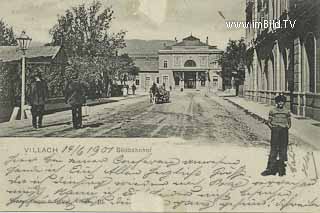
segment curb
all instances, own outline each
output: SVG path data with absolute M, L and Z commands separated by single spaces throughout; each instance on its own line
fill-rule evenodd
M 268 120 L 264 118 L 260 115 L 257 114 L 250 111 L 244 107 L 234 102 L 233 101 L 226 98 L 223 99 L 225 100 L 242 110 L 247 114 L 260 121 L 261 121 L 266 124 Z M 296 129 L 292 128 L 290 130 L 290 134 L 291 134 L 296 137 L 300 139 L 306 144 L 307 144 L 312 147 L 316 150 L 320 150 L 320 147 L 316 145 L 311 141 L 307 138 L 300 134 L 299 133 Z
M 244 107 L 234 102 L 233 101 L 226 98 L 223 99 L 225 100 L 237 107 L 242 110 L 247 114 L 258 120 L 264 122 L 262 123 L 266 123 L 268 120 L 257 114 L 250 111 Z

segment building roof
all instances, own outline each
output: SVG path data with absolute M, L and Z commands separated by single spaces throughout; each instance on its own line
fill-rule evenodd
M 33 46 L 35 47 L 30 47 L 26 52 L 26 58 L 31 58 L 46 57 L 55 58 L 57 54 L 60 50 L 62 46 Z M 0 46 L 0 59 L 4 62 L 16 61 L 21 59 L 22 55 L 22 53 L 17 46 Z
M 156 55 L 158 54 L 158 50 L 163 48 L 166 46 L 174 45 L 175 41 L 169 40 L 148 40 L 150 41 L 145 40 L 134 39 L 130 40 L 126 40 L 126 47 L 118 52 L 121 54 L 127 53 L 130 56 L 134 56 L 143 55 L 147 56 L 148 55 Z
M 144 58 L 146 59 L 134 59 L 134 62 L 137 67 L 139 67 L 141 73 L 142 72 L 157 72 L 159 67 L 158 57 L 157 59 Z
M 192 35 L 189 36 L 183 39 L 183 41 L 200 41 L 200 39 L 195 37 Z
M 175 44 L 172 46 L 209 46 L 208 44 L 201 42 L 199 38 L 195 37 L 192 35 L 191 35 L 187 37 L 182 40 L 182 41 Z

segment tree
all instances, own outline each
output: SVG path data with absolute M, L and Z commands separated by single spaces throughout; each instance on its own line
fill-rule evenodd
M 118 75 L 118 77 L 121 82 L 121 84 L 126 83 L 126 81 L 134 79 L 138 74 L 139 72 L 139 68 L 135 66 L 134 62 L 131 57 L 130 58 L 128 54 L 124 54 L 119 57 L 119 62 L 120 60 L 119 66 L 117 69 L 119 70 Z
M 9 26 L 1 19 L 0 20 L 0 46 L 16 46 L 17 44 L 17 42 L 14 35 L 13 28 Z
M 84 4 L 79 5 L 66 10 L 64 15 L 58 17 L 57 23 L 49 30 L 52 37 L 52 41 L 49 45 L 63 45 L 69 57 L 73 67 L 77 70 L 80 78 L 89 84 L 93 84 L 93 82 L 102 81 L 105 94 L 109 93 L 108 88 L 110 88 L 110 82 L 117 79 L 119 75 L 128 70 L 133 66 L 126 56 L 117 56 L 118 50 L 125 47 L 125 41 L 124 39 L 126 32 L 122 31 L 113 34 L 110 29 L 114 13 L 111 7 L 102 8 L 102 4 L 98 1 L 93 1 L 88 7 Z
M 122 31 L 115 33 L 110 32 L 111 23 L 114 18 L 113 16 L 114 12 L 110 6 L 102 10 L 102 4 L 98 1 L 94 1 L 88 8 L 84 3 L 76 7 L 66 10 L 64 15 L 58 17 L 58 22 L 54 27 L 49 30 L 52 37 L 51 45 L 63 45 L 66 49 L 68 55 L 72 57 L 79 56 L 108 56 L 115 55 L 117 49 L 125 47 L 124 37 L 126 33 Z
M 236 89 L 238 89 L 238 86 L 243 84 L 245 76 L 245 67 L 247 59 L 246 58 L 246 47 L 245 42 L 243 38 L 239 39 L 241 40 L 229 40 L 226 50 L 223 54 L 219 62 L 222 68 L 222 78 L 225 79 L 230 79 L 234 76 Z

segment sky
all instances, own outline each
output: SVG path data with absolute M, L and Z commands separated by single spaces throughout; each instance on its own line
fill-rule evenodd
M 244 29 L 227 29 L 225 25 L 225 21 L 217 12 L 221 11 L 227 20 L 238 21 L 244 20 L 245 14 L 245 0 L 100 0 L 105 7 L 112 6 L 115 12 L 115 18 L 112 24 L 112 31 L 126 30 L 127 34 L 126 39 L 141 39 L 150 40 L 157 39 L 172 40 L 176 37 L 181 40 L 191 34 L 204 41 L 208 35 L 211 46 L 216 44 L 219 48 L 224 49 L 229 39 L 240 39 L 244 34 Z M 24 29 L 32 38 L 34 43 L 47 43 L 51 41 L 49 33 L 49 29 L 57 22 L 58 15 L 63 15 L 66 9 L 84 3 L 88 4 L 93 0 L 1 0 L 0 16 L 7 24 L 12 25 L 17 35 Z

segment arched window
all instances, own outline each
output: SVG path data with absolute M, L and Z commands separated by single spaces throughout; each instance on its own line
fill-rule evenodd
M 309 34 L 306 40 L 305 45 L 307 56 L 308 69 L 309 83 L 309 92 L 315 92 L 315 43 L 313 34 Z
M 196 67 L 196 62 L 192 60 L 187 60 L 184 65 L 184 67 Z

